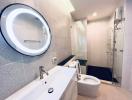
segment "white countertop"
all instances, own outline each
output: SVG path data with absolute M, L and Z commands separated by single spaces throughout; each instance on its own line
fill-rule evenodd
M 57 66 L 55 67 L 49 71 L 49 75 L 47 76 L 44 75 L 44 79 L 41 80 L 38 78 L 29 84 L 12 95 L 5 100 L 59 100 L 63 94 L 71 80 L 75 74 L 76 73 L 76 69 L 72 68 L 65 67 L 59 66 Z M 52 88 L 55 90 L 51 93 L 48 93 L 48 89 L 50 88 Z M 47 84 L 44 83 L 47 82 Z

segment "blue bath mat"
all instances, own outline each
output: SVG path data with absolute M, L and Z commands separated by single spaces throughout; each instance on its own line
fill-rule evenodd
M 110 81 L 119 82 L 115 79 L 115 77 L 113 81 L 112 74 L 112 69 L 111 68 L 107 68 L 94 66 L 88 65 L 87 68 L 87 75 L 91 75 L 96 77 L 102 80 Z

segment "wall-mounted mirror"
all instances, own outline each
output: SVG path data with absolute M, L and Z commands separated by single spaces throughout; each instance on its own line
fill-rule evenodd
M 1 14 L 1 32 L 3 36 L 9 45 L 19 52 L 26 55 L 34 56 L 39 55 L 45 52 L 48 48 L 50 44 L 51 40 L 51 34 L 50 29 L 48 25 L 48 24 L 44 18 L 39 12 L 32 8 L 26 5 L 22 4 L 12 4 L 4 8 Z

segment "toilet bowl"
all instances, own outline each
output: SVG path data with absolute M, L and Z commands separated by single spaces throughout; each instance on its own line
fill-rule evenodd
M 100 83 L 101 85 L 101 81 L 97 78 L 93 76 L 83 74 L 79 73 L 77 74 L 79 74 L 78 87 L 78 93 L 79 95 L 83 95 L 87 96 L 94 97 L 98 96 L 99 89 Z M 72 62 L 69 64 L 69 67 L 76 68 L 78 69 L 76 70 L 80 69 L 79 66 L 78 62 L 79 63 L 77 60 L 75 64 L 75 61 Z M 78 70 L 77 72 L 79 72 Z
M 99 79 L 93 76 L 88 75 L 80 74 L 80 80 L 78 80 L 78 92 L 81 96 L 82 95 L 93 97 L 96 97 L 98 95 L 100 83 L 101 83 Z

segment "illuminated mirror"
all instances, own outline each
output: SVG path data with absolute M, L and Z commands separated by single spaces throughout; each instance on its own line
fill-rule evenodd
M 46 21 L 42 15 L 34 9 L 26 5 L 22 4 L 13 4 L 8 6 L 2 11 L 1 18 L 1 32 L 5 39 L 11 47 L 12 47 L 19 52 L 26 55 L 34 56 L 39 55 L 45 52 L 48 48 L 51 42 L 51 34 L 50 29 L 47 22 Z

